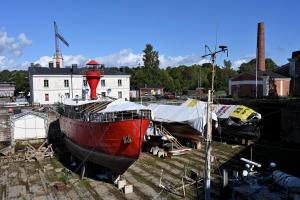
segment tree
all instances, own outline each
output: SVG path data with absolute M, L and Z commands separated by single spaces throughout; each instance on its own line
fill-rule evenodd
M 145 68 L 154 69 L 159 69 L 159 64 L 160 64 L 158 51 L 154 51 L 153 48 L 154 47 L 150 44 L 146 44 L 146 47 L 143 52 L 144 52 L 143 58 L 144 66 Z
M 159 56 L 158 51 L 154 51 L 153 48 L 154 47 L 150 44 L 146 44 L 146 47 L 143 52 L 144 52 L 143 58 L 144 64 L 144 65 L 142 68 L 142 72 L 145 76 L 144 83 L 148 85 L 146 86 L 158 87 L 156 86 L 161 86 L 161 79 L 159 78 L 161 74 L 160 73 L 159 65 L 160 61 L 159 60 Z
M 256 69 L 256 59 L 253 59 L 251 60 L 247 63 L 242 63 L 239 68 L 239 71 L 240 73 L 245 72 L 254 72 Z M 270 58 L 267 58 L 265 61 L 266 71 L 270 71 L 276 68 L 277 67 L 278 67 L 274 61 Z

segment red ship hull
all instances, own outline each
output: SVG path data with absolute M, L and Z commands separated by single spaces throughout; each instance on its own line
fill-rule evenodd
M 112 122 L 90 122 L 67 118 L 68 117 L 61 116 L 59 121 L 61 130 L 65 135 L 65 140 L 67 148 L 71 151 L 72 154 L 80 159 L 89 161 L 99 165 L 103 166 L 121 174 L 125 172 L 132 163 L 137 160 L 141 151 L 142 142 L 150 121 L 147 119 L 134 119 Z

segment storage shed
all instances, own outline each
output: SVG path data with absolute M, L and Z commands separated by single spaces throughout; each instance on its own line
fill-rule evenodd
M 13 115 L 11 118 L 11 126 L 12 140 L 23 140 L 38 139 L 42 139 L 47 137 L 47 115 L 43 113 L 40 113 L 31 111 L 27 111 L 19 114 Z

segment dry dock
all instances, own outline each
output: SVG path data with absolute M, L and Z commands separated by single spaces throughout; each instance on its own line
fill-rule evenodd
M 194 150 L 187 154 L 170 158 L 162 159 L 154 156 L 148 153 L 142 153 L 139 160 L 129 168 L 123 176 L 127 181 L 134 186 L 133 193 L 125 195 L 120 191 L 113 184 L 89 178 L 80 181 L 78 174 L 70 172 L 55 158 L 49 160 L 37 161 L 33 162 L 15 161 L 7 162 L 7 159 L 1 159 L 0 174 L 0 194 L 1 199 L 43 199 L 47 200 L 52 199 L 105 199 L 109 200 L 118 199 L 196 199 L 196 194 L 195 187 L 186 187 L 186 197 L 184 198 L 178 196 L 162 190 L 159 186 L 159 179 L 163 169 L 163 181 L 164 185 L 177 185 L 181 183 L 181 177 L 183 174 L 185 166 L 199 171 L 201 177 L 203 176 L 204 162 L 204 150 Z M 212 196 L 215 200 L 220 194 L 221 174 L 221 168 L 226 166 L 230 169 L 242 169 L 243 164 L 239 161 L 240 157 L 249 157 L 250 156 L 248 147 L 243 146 L 220 144 L 214 144 L 213 154 L 215 158 L 213 163 L 212 186 Z M 274 157 L 276 161 L 284 163 L 287 156 L 283 156 L 288 150 L 290 157 L 300 153 L 300 148 L 294 148 L 292 149 L 272 144 L 266 144 L 266 147 L 256 146 L 253 152 L 253 158 L 266 164 Z M 299 162 L 299 159 L 290 162 L 287 166 L 279 164 L 285 168 L 291 167 L 289 173 L 295 171 Z M 275 155 L 270 155 L 271 151 Z M 279 155 L 278 152 L 284 152 Z M 199 192 L 203 192 L 202 188 Z

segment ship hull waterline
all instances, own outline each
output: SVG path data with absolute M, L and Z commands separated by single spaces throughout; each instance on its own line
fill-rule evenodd
M 119 174 L 123 174 L 139 157 L 144 136 L 148 127 L 150 121 L 147 119 L 135 119 L 112 122 L 90 122 L 67 118 L 68 117 L 61 116 L 59 121 L 61 129 L 65 136 L 64 140 L 67 148 L 73 155 L 81 160 L 91 162 L 109 169 Z

